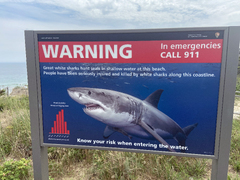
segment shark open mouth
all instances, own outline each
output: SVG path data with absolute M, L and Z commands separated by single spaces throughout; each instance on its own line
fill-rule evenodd
M 90 104 L 85 104 L 87 110 L 93 110 L 100 109 L 104 110 L 101 106 L 97 104 L 89 103 Z

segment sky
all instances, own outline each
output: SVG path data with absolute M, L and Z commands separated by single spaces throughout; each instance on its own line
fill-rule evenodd
M 0 62 L 26 62 L 25 47 L 24 30 L 102 30 L 125 29 L 145 29 L 168 28 L 199 27 L 234 26 L 240 26 L 240 0 L 150 0 L 0 0 Z

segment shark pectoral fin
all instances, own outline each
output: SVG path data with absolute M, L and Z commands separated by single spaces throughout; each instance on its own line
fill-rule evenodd
M 114 132 L 119 132 L 126 136 L 131 140 L 132 138 L 132 136 L 128 135 L 126 132 L 121 129 L 109 126 L 106 126 L 105 130 L 104 131 L 103 137 L 106 139 L 110 137 Z
M 153 136 L 161 143 L 164 145 L 167 145 L 169 151 L 173 152 L 177 152 L 175 150 L 171 149 L 169 144 L 160 136 L 149 126 L 144 122 L 142 121 L 141 120 L 138 124 L 147 131 Z
M 106 139 L 110 137 L 114 132 L 116 132 L 113 127 L 110 126 L 106 126 L 105 131 L 104 129 L 103 137 Z
M 113 128 L 114 130 L 121 133 L 126 136 L 131 140 L 132 138 L 132 136 L 128 134 L 126 134 L 128 133 L 119 128 Z

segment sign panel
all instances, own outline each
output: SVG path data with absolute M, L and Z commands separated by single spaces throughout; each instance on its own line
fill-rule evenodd
M 224 30 L 207 30 L 202 31 L 144 32 L 80 33 L 65 33 L 47 34 L 41 33 L 37 34 L 42 105 L 43 144 L 72 145 L 93 148 L 106 148 L 124 150 L 144 150 L 158 153 L 164 151 L 204 155 L 214 155 L 217 120 L 218 103 Z

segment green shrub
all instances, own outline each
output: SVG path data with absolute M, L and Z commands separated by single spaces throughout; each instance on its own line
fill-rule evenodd
M 0 103 L 0 112 L 2 112 L 4 108 L 4 104 L 2 103 Z
M 3 96 L 4 95 L 6 91 L 3 89 L 1 90 L 0 91 L 0 96 Z
M 5 162 L 4 163 L 1 167 L 0 165 L 0 179 L 3 180 L 19 180 L 28 179 L 29 175 L 30 163 L 29 163 L 30 161 L 23 158 L 21 160 L 17 161 L 10 160 Z

